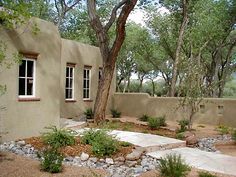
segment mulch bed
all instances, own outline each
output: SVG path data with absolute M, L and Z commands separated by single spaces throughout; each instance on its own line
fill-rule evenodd
M 94 156 L 92 153 L 92 147 L 91 145 L 83 144 L 81 143 L 80 138 L 81 137 L 76 137 L 76 144 L 71 146 L 67 146 L 60 149 L 60 150 L 64 155 L 65 156 L 72 156 L 72 157 L 76 156 L 80 156 L 82 152 L 89 154 L 90 156 Z M 38 150 L 42 150 L 48 146 L 44 144 L 41 137 L 31 137 L 23 140 L 27 143 L 25 144 L 31 144 L 34 148 Z M 132 149 L 135 147 L 132 145 L 128 147 L 120 147 L 119 151 L 114 154 L 111 156 L 108 157 L 114 158 L 122 156 L 124 157 L 128 154 L 132 152 Z

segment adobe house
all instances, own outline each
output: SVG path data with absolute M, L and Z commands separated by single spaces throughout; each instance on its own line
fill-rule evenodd
M 2 141 L 12 140 L 22 138 L 39 135 L 43 131 L 45 126 L 54 125 L 59 126 L 60 117 L 77 119 L 82 115 L 86 108 L 93 107 L 98 86 L 99 78 L 101 75 L 102 59 L 100 53 L 99 48 L 70 40 L 62 39 L 56 26 L 49 22 L 36 18 L 32 18 L 29 23 L 15 30 L 8 30 L 0 29 L 0 40 L 4 42 L 7 46 L 6 54 L 8 59 L 14 59 L 13 55 L 19 53 L 24 56 L 21 64 L 14 62 L 8 70 L 4 65 L 0 67 L 0 85 L 6 85 L 7 89 L 6 93 L 0 96 L 0 107 L 2 108 L 0 112 L 0 132 L 8 132 L 2 135 Z M 30 31 L 32 22 L 36 23 L 40 31 L 35 35 Z M 113 81 L 111 88 L 111 95 L 115 90 L 115 82 Z M 108 109 L 111 107 L 108 104 Z

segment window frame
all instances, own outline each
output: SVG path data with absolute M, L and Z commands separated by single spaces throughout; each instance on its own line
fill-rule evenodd
M 31 58 L 28 56 L 23 56 L 22 62 L 24 59 L 26 62 L 25 73 L 24 77 L 20 76 L 20 66 L 19 64 L 18 71 L 18 98 L 20 99 L 35 98 L 36 96 L 36 58 Z M 28 78 L 32 78 L 33 82 L 32 93 L 32 95 L 27 95 L 27 80 Z M 25 79 L 25 93 L 24 95 L 20 95 L 19 91 L 20 87 L 19 81 L 21 77 L 22 78 Z M 27 77 L 27 72 L 28 70 L 27 65 L 27 61 L 32 61 L 33 63 L 33 70 L 32 77 Z
M 83 96 L 83 100 L 91 100 L 91 71 L 92 67 L 90 66 L 85 66 L 83 70 L 83 94 L 82 92 Z M 88 79 L 89 83 L 89 87 L 87 88 L 85 88 L 84 80 L 85 81 L 86 80 L 87 81 Z M 89 76 L 87 79 L 87 75 L 85 79 L 84 74 L 85 71 L 89 71 Z M 88 98 L 86 97 L 85 99 L 84 95 L 85 97 L 84 92 L 86 90 L 88 90 Z
M 70 68 L 72 68 L 72 77 L 70 77 L 70 72 L 69 75 L 69 77 L 65 76 L 65 100 L 68 101 L 74 101 L 75 99 L 75 85 L 74 87 L 75 83 L 75 64 L 71 64 L 67 63 L 66 67 L 66 71 L 68 67 L 69 69 L 69 73 L 70 71 Z M 72 98 L 66 98 L 66 90 L 69 89 L 73 90 L 72 91 Z M 68 89 L 66 86 L 66 81 L 68 78 L 69 80 L 72 79 L 72 87 L 68 87 Z M 70 85 L 70 82 L 67 83 Z

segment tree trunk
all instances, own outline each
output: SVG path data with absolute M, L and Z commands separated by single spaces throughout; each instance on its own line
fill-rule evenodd
M 178 67 L 180 55 L 182 43 L 183 43 L 183 40 L 185 29 L 188 23 L 187 5 L 187 1 L 189 0 L 182 0 L 183 10 L 183 21 L 182 21 L 179 33 L 178 42 L 177 40 L 177 45 L 175 53 L 175 59 L 172 72 L 172 76 L 171 85 L 170 89 L 169 94 L 170 97 L 174 97 L 175 93 L 175 88 L 177 80 Z
M 155 83 L 152 79 L 151 83 L 152 81 L 152 95 L 154 98 L 155 92 Z

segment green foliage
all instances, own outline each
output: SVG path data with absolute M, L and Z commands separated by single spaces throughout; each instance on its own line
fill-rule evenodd
M 176 138 L 182 140 L 184 139 L 184 133 L 182 132 L 180 132 L 176 134 Z
M 217 176 L 212 174 L 208 172 L 200 171 L 199 173 L 198 171 L 198 176 L 201 177 L 217 177 Z
M 190 121 L 186 119 L 182 119 L 178 121 L 178 125 L 180 125 L 180 127 L 179 132 L 183 132 L 187 130 L 187 126 L 189 125 Z
M 148 119 L 148 126 L 152 129 L 159 129 L 160 127 L 160 122 L 157 118 L 151 117 L 149 118 Z
M 228 134 L 229 134 L 231 130 L 230 127 L 223 125 L 219 125 L 217 128 L 217 132 L 218 130 L 221 135 Z
M 236 130 L 235 128 L 232 132 L 232 138 L 235 142 L 236 140 Z
M 45 128 L 51 131 L 42 134 L 42 138 L 44 143 L 49 145 L 54 149 L 55 149 L 66 146 L 70 145 L 74 145 L 75 143 L 75 138 L 76 132 L 73 131 L 68 129 L 59 129 L 55 126 L 50 126 L 52 127 L 47 127 Z
M 184 163 L 184 162 L 180 155 L 173 154 L 175 155 L 168 155 L 164 158 L 161 158 L 160 161 L 160 168 L 159 166 L 161 176 L 166 177 L 183 177 L 187 176 L 188 172 L 189 170 L 190 172 L 190 167 Z
M 157 117 L 157 118 L 159 122 L 160 126 L 167 126 L 166 121 L 166 120 L 165 116 L 159 116 L 161 117 Z
M 121 114 L 121 112 L 119 112 L 119 111 L 115 109 L 111 109 L 110 111 L 112 115 L 113 118 L 120 118 Z
M 88 130 L 83 133 L 82 134 L 82 140 L 81 138 L 82 143 L 92 145 L 92 150 L 93 154 L 100 157 L 103 156 L 108 156 L 113 154 L 117 151 L 119 147 L 119 143 L 118 142 L 113 136 L 109 135 L 108 135 L 107 131 L 103 130 L 95 130 L 89 129 L 91 130 Z
M 58 173 L 62 171 L 62 165 L 63 157 L 57 150 L 53 149 L 48 149 L 42 152 L 42 158 L 43 156 L 41 163 L 41 167 L 43 171 L 46 171 L 52 173 Z
M 87 119 L 93 119 L 94 117 L 94 113 L 92 109 L 93 108 L 89 108 L 85 110 L 84 115 L 85 115 Z
M 128 147 L 132 145 L 131 143 L 122 141 L 118 143 L 120 144 L 119 145 L 123 147 Z
M 149 116 L 145 114 L 144 114 L 138 119 L 141 121 L 147 122 L 150 116 Z

